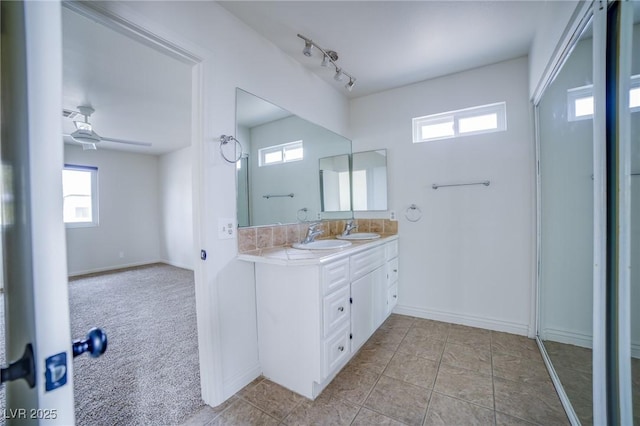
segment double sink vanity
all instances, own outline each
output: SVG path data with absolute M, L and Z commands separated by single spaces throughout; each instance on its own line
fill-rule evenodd
M 387 212 L 387 151 L 383 149 L 352 153 L 351 141 L 238 88 L 237 92 L 236 135 L 242 148 L 237 165 L 238 259 L 255 263 L 258 344 L 261 368 L 265 377 L 310 399 L 315 399 L 389 315 L 397 302 L 398 252 L 397 222 L 386 219 L 354 219 L 355 212 L 362 216 L 371 211 Z M 315 240 L 320 234 L 329 238 Z
M 354 234 L 350 239 L 333 239 L 317 240 L 304 250 L 290 246 L 274 247 L 238 255 L 240 260 L 255 262 L 257 321 L 260 361 L 265 377 L 310 399 L 315 399 L 320 393 L 390 314 L 397 301 L 398 255 L 398 236 L 371 233 L 367 235 Z

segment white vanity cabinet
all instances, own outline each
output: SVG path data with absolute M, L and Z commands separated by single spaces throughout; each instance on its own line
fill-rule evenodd
M 389 275 L 391 260 L 389 252 L 397 259 L 397 238 L 361 245 L 326 257 L 318 257 L 316 262 L 290 260 L 286 262 L 263 262 L 256 260 L 256 289 L 257 321 L 260 361 L 264 376 L 279 384 L 311 399 L 317 397 L 324 388 L 390 314 L 392 304 L 390 300 L 393 284 L 397 289 L 397 282 L 391 283 Z

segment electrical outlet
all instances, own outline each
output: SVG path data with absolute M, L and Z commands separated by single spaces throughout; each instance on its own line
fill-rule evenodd
M 124 254 L 125 255 L 123 251 L 120 251 L 119 254 L 119 258 L 122 258 L 120 259 L 124 258 Z
M 231 239 L 235 237 L 236 233 L 235 224 L 235 220 L 232 218 L 218 218 L 218 235 L 219 239 Z
M 395 211 L 390 211 L 390 219 L 391 221 L 395 221 L 397 220 L 396 213 Z
M 321 212 L 318 212 L 317 215 L 317 220 L 321 220 L 322 218 Z

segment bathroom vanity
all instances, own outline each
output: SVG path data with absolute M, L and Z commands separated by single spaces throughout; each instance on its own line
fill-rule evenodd
M 353 242 L 350 247 L 334 250 L 298 250 L 287 247 L 274 248 L 257 253 L 239 255 L 239 259 L 255 262 L 257 317 L 260 362 L 265 377 L 310 399 L 315 399 L 327 385 L 390 314 L 397 301 L 398 253 L 397 234 L 372 241 Z

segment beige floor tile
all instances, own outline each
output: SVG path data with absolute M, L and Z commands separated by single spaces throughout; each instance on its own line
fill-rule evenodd
M 452 397 L 461 399 L 490 409 L 494 409 L 492 376 L 477 372 L 441 363 L 434 388 L 435 391 Z
M 243 398 L 249 402 L 277 419 L 282 420 L 300 403 L 307 399 L 269 380 L 264 380 L 243 394 Z
M 387 320 L 381 325 L 380 329 L 386 330 L 390 330 L 407 331 L 413 324 L 416 318 L 395 314 L 391 314 Z
M 249 425 L 256 426 L 269 425 L 279 425 L 278 421 L 264 412 L 243 400 L 239 400 L 221 414 L 212 422 L 206 426 L 226 426 Z
M 207 424 L 210 422 L 231 405 L 237 400 L 237 396 L 233 396 L 216 407 L 211 407 L 207 405 L 198 411 L 187 420 L 182 426 L 202 426 Z
M 376 373 L 381 374 L 393 356 L 395 351 L 372 345 L 366 346 L 365 344 L 359 351 L 349 364 L 370 370 Z
M 285 419 L 283 423 L 287 425 L 349 425 L 353 420 L 359 411 L 360 407 L 356 405 L 335 397 L 329 394 L 324 393 L 314 400 L 303 402 L 294 409 Z
M 521 357 L 516 355 L 494 352 L 492 358 L 494 376 L 514 381 L 518 381 L 526 383 L 542 383 L 551 384 L 552 382 L 545 365 L 541 357 L 537 358 L 531 357 Z
M 349 364 L 343 369 L 327 387 L 321 395 L 328 394 L 359 405 L 363 404 L 366 398 L 377 381 L 380 375 L 368 369 Z
M 555 368 L 561 368 L 577 370 L 587 373 L 592 373 L 592 350 L 572 345 L 548 341 L 544 341 L 544 346 Z
M 426 388 L 432 389 L 438 369 L 438 365 L 436 362 L 406 354 L 397 352 L 384 370 L 383 375 Z
M 481 351 L 490 351 L 491 347 L 491 331 L 477 328 L 453 324 L 450 329 L 447 342 L 462 345 L 470 346 Z
M 497 352 L 506 354 L 510 354 L 522 357 L 532 358 L 536 359 L 541 357 L 536 341 L 525 336 L 518 335 L 507 333 L 491 331 L 491 340 L 492 352 Z
M 429 337 L 418 336 L 410 331 L 405 337 L 396 351 L 439 362 L 442 356 L 445 345 L 445 340 L 438 340 L 428 336 Z
M 265 379 L 262 375 L 255 379 L 238 392 L 236 395 L 240 397 L 243 397 L 247 392 L 260 383 Z
M 448 336 L 451 324 L 437 321 L 422 319 L 416 319 L 413 324 L 409 332 L 422 337 L 430 337 L 437 340 L 446 340 Z
M 491 357 L 491 353 L 488 347 L 485 351 L 479 347 L 473 348 L 475 347 L 450 343 L 448 341 L 444 349 L 441 362 L 444 364 L 467 369 L 490 375 L 492 374 Z
M 537 386 L 503 379 L 498 377 L 494 377 L 495 397 L 495 410 L 521 419 L 545 425 L 566 425 L 569 423 L 563 408 L 553 386 Z
M 378 329 L 367 341 L 363 347 L 373 348 L 376 347 L 384 348 L 385 349 L 395 351 L 406 334 L 408 328 L 406 329 Z
M 529 422 L 525 420 L 521 419 L 496 411 L 496 426 L 534 426 L 537 424 Z
M 482 407 L 434 392 L 431 397 L 424 424 L 424 426 L 479 425 L 494 425 L 494 414 L 493 410 Z
M 364 406 L 372 410 L 402 422 L 409 425 L 420 425 L 425 415 L 431 391 L 418 386 L 412 385 L 386 376 L 382 376 L 367 399 Z
M 395 420 L 378 413 L 372 411 L 368 409 L 363 407 L 358 414 L 354 420 L 351 426 L 369 426 L 374 425 L 397 426 L 401 426 L 405 424 Z

